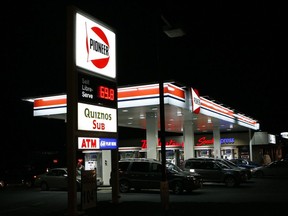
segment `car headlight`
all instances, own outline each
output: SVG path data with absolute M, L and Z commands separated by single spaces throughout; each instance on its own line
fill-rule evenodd
M 191 169 L 189 170 L 191 173 L 195 173 L 195 169 Z

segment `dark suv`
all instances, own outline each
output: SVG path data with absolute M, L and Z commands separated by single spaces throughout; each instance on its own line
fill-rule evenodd
M 125 193 L 129 192 L 132 188 L 136 190 L 147 189 L 160 189 L 160 184 L 162 176 L 162 166 L 161 162 L 153 159 L 145 159 L 135 158 L 133 159 L 125 159 L 119 161 L 119 189 L 121 193 Z M 172 190 L 174 194 L 182 194 L 184 191 L 189 192 L 202 187 L 202 179 L 200 175 L 196 173 L 192 173 L 181 170 L 181 169 L 173 164 L 166 163 L 167 179 L 169 187 L 169 190 Z
M 187 159 L 183 162 L 182 167 L 183 169 L 187 171 L 199 173 L 203 178 L 203 182 L 207 182 L 224 183 L 228 187 L 233 187 L 238 186 L 242 183 L 247 181 L 247 174 L 243 169 L 231 167 L 217 159 L 211 158 L 190 158 L 192 159 Z

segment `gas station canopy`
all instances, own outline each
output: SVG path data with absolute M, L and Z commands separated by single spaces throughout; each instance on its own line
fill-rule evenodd
M 213 133 L 213 128 L 218 127 L 221 133 L 226 132 L 244 132 L 250 129 L 255 130 L 259 130 L 259 124 L 256 120 L 237 112 L 233 109 L 213 100 L 208 97 L 195 94 L 194 88 L 180 85 L 174 82 L 165 82 L 163 86 L 165 122 L 165 131 L 170 132 L 183 133 L 184 121 L 190 121 L 193 125 L 194 133 Z M 126 86 L 117 88 L 118 94 L 118 126 L 123 127 L 146 129 L 146 115 L 152 114 L 158 116 L 158 128 L 160 131 L 160 116 L 159 83 Z M 33 115 L 41 117 L 66 120 L 67 104 L 66 94 L 61 94 L 57 95 L 49 95 L 22 99 L 25 101 L 34 102 Z

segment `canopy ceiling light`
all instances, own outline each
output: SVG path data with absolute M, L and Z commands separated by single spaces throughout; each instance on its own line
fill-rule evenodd
M 185 34 L 185 32 L 180 28 L 176 28 L 171 25 L 163 15 L 161 15 L 161 18 L 166 25 L 164 27 L 163 25 L 163 30 L 166 35 L 171 38 L 175 38 L 184 36 Z

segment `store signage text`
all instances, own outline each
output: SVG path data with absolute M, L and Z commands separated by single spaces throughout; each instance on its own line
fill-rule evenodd
M 211 145 L 215 144 L 214 143 L 214 138 L 211 139 L 207 139 L 204 135 L 204 137 L 199 138 L 196 144 L 196 146 Z M 235 138 L 221 138 L 220 140 L 220 144 L 233 144 L 235 142 Z
M 89 104 L 78 103 L 78 130 L 92 131 L 111 132 L 117 132 L 117 110 L 115 109 L 104 107 L 91 105 Z
M 116 38 L 115 33 L 101 23 L 96 20 L 92 20 L 76 12 L 76 65 L 80 67 L 98 74 L 108 77 L 112 78 L 116 78 Z
M 108 80 L 102 79 L 98 77 L 82 73 L 78 73 L 78 101 L 83 103 L 96 104 L 101 104 L 101 105 L 106 107 L 117 108 L 117 90 L 116 83 Z
M 116 149 L 117 147 L 117 140 L 114 138 L 101 138 L 83 137 L 78 137 L 78 149 L 81 150 L 86 149 L 84 150 L 90 149 L 88 150 L 99 149 Z
M 174 140 L 170 139 L 169 141 L 166 141 L 165 145 L 168 147 L 184 147 L 184 142 L 180 143 Z M 143 140 L 141 140 L 142 145 L 142 149 L 147 149 L 147 140 L 145 139 Z M 161 142 L 159 138 L 158 140 L 158 142 L 157 146 L 161 146 Z
M 191 88 L 192 102 L 192 110 L 195 114 L 199 114 L 201 106 L 201 103 L 198 90 L 196 89 Z

